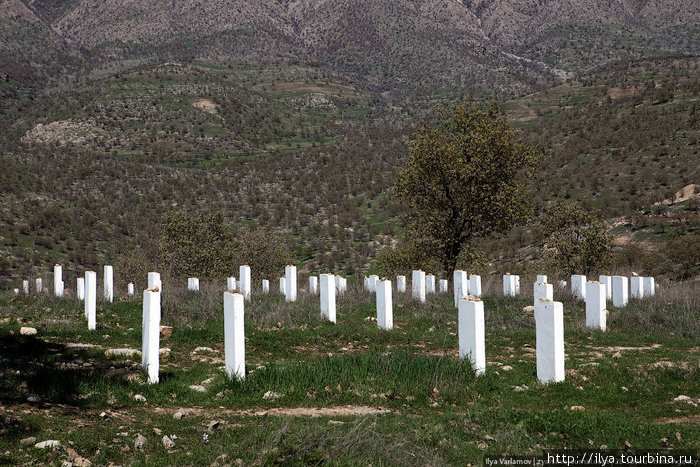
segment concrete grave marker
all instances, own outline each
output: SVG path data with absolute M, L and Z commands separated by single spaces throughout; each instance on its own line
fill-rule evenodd
M 480 300 L 461 299 L 459 303 L 458 308 L 458 324 L 459 358 L 469 358 L 469 359 L 477 375 L 484 373 L 486 365 L 485 352 L 485 332 L 484 303 Z
M 188 291 L 194 291 L 192 292 L 198 291 L 200 290 L 199 285 L 199 279 L 197 278 L 188 278 Z
M 468 295 L 469 289 L 468 281 L 466 272 L 461 270 L 455 270 L 453 274 L 453 283 L 454 301 L 455 307 L 458 307 L 459 303 L 462 299 Z
M 128 296 L 132 296 L 135 294 L 134 283 L 128 283 L 127 288 L 127 292 Z
M 425 277 L 425 272 L 420 270 L 414 270 L 412 273 L 412 298 L 420 300 L 424 304 L 426 300 Z
M 147 370 L 149 384 L 155 384 L 159 382 L 160 332 L 161 308 L 161 293 L 159 289 L 155 288 L 153 289 L 145 290 L 143 294 L 143 316 L 142 321 L 145 325 L 142 330 L 142 364 Z
M 113 302 L 114 296 L 113 273 L 113 267 L 109 265 L 105 265 L 103 269 L 104 273 L 104 299 L 109 302 Z
M 35 280 L 35 284 L 36 292 L 40 294 L 43 290 L 43 287 L 42 278 L 38 278 Z
M 237 287 L 236 278 L 232 276 L 227 278 L 227 291 L 229 292 L 233 292 L 237 290 Z
M 482 289 L 481 276 L 477 275 L 470 275 L 469 278 L 469 287 L 470 295 L 478 298 L 482 296 Z
M 628 278 L 624 276 L 612 276 L 612 285 L 613 291 L 612 296 L 613 306 L 618 307 L 623 307 L 627 305 L 628 301 Z
M 263 279 L 262 282 L 262 293 L 264 294 L 268 294 L 269 292 L 269 280 L 265 279 Z
M 297 270 L 296 266 L 290 265 L 285 266 L 285 300 L 289 302 L 295 302 L 297 299 Z
M 436 278 L 434 275 L 430 274 L 426 274 L 426 294 L 435 294 L 436 292 Z
M 309 276 L 309 293 L 312 295 L 317 295 L 319 292 L 318 288 L 318 284 L 319 278 L 316 276 Z
M 84 277 L 78 277 L 76 281 L 76 296 L 78 300 L 85 300 L 85 281 Z
M 249 265 L 244 265 L 239 267 L 240 291 L 246 301 L 248 301 L 251 299 L 252 291 L 252 286 L 251 269 Z
M 630 297 L 633 298 L 639 299 L 643 298 L 643 278 L 639 276 L 631 276 L 630 279 Z
M 612 277 L 607 275 L 600 275 L 599 278 L 599 282 L 603 283 L 605 285 L 606 291 L 606 300 L 611 300 L 612 298 Z
M 148 282 L 147 280 L 148 288 L 148 289 L 152 289 L 157 288 L 162 294 L 163 290 L 162 283 L 161 281 L 160 274 L 156 272 L 149 272 L 147 278 L 148 276 Z
M 96 321 L 97 281 L 97 276 L 95 272 L 91 271 L 86 271 L 85 274 L 85 315 L 88 321 L 88 330 L 96 330 Z
M 448 291 L 448 280 L 444 279 L 441 279 L 439 282 L 439 289 L 440 293 L 447 293 Z
M 571 275 L 571 292 L 574 298 L 581 300 L 585 300 L 585 296 L 586 288 L 585 290 L 586 279 L 586 275 Z
M 228 377 L 232 379 L 236 378 L 241 380 L 245 379 L 245 346 L 244 323 L 244 296 L 238 293 L 224 292 L 224 323 L 225 345 L 225 368 Z
M 540 382 L 545 383 L 565 381 L 564 327 L 563 314 L 563 306 L 561 302 L 539 300 L 535 305 L 534 313 L 536 326 L 536 354 L 537 376 Z
M 377 318 L 377 324 L 379 328 L 389 330 L 393 328 L 393 317 L 392 294 L 392 283 L 388 280 L 380 280 L 377 284 L 376 296 Z
M 397 276 L 397 292 L 406 292 L 406 276 L 402 275 L 398 275 L 400 276 Z
M 606 288 L 605 284 L 599 282 L 589 281 L 586 285 L 586 326 L 590 328 L 605 330 L 606 328 Z
M 57 297 L 62 297 L 64 292 L 64 284 L 62 278 L 62 266 L 56 263 L 54 266 L 53 280 L 54 278 L 54 295 Z
M 537 303 L 541 299 L 553 301 L 553 285 L 545 283 L 539 282 L 534 283 L 533 293 L 534 303 Z
M 511 275 L 510 273 L 506 273 L 503 277 L 503 292 L 504 296 L 516 296 L 516 286 L 515 275 Z
M 286 296 L 286 282 L 284 277 L 281 277 L 279 280 L 279 285 L 280 293 Z
M 643 291 L 642 296 L 645 297 L 654 296 L 655 294 L 655 290 L 656 290 L 654 277 L 643 277 Z
M 335 279 L 333 274 L 321 274 L 320 277 L 321 313 L 325 318 L 334 323 L 336 322 L 336 296 Z
M 369 291 L 373 293 L 376 293 L 376 285 L 380 278 L 376 275 L 370 275 L 369 278 Z
M 547 275 L 537 275 L 536 278 L 536 282 L 542 283 L 546 283 L 548 282 L 548 278 Z
M 23 292 L 25 295 L 29 295 L 30 291 L 29 280 L 23 280 L 23 284 L 22 286 Z

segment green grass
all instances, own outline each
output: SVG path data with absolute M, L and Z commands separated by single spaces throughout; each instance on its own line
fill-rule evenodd
M 485 296 L 487 373 L 477 378 L 468 363 L 457 358 L 457 314 L 450 295 L 432 296 L 424 306 L 399 293 L 394 298 L 395 330 L 382 331 L 368 318 L 375 315 L 373 297 L 353 289 L 338 300 L 338 324 L 321 320 L 316 297 L 301 296 L 296 304 L 285 303 L 280 295 L 256 296 L 246 307 L 246 341 L 247 375 L 245 381 L 228 381 L 223 370 L 223 322 L 219 290 L 204 290 L 202 294 L 165 295 L 162 321 L 173 326 L 172 336 L 161 340 L 161 348 L 171 348 L 170 356 L 161 358 L 161 383 L 148 385 L 138 357 L 109 359 L 103 353 L 110 348 L 140 348 L 141 305 L 135 300 L 98 305 L 98 331 L 87 332 L 80 304 L 71 300 L 4 297 L 0 303 L 0 401 L 7 410 L 0 417 L 0 449 L 5 463 L 61 463 L 67 456 L 62 449 L 52 452 L 19 446 L 19 440 L 34 435 L 38 441 L 55 438 L 98 465 L 124 461 L 136 465 L 209 464 L 222 454 L 219 463 L 257 463 L 365 465 L 411 463 L 481 465 L 485 453 L 535 454 L 546 448 L 622 448 L 627 442 L 637 449 L 700 448 L 699 408 L 672 400 L 682 394 L 697 400 L 700 394 L 698 310 L 684 297 L 661 296 L 646 302 L 632 300 L 626 309 L 611 309 L 608 332 L 591 332 L 584 327 L 583 306 L 565 295 L 566 381 L 543 386 L 536 380 L 534 319 L 521 309 L 532 299 Z M 384 413 L 284 416 L 273 411 L 345 407 L 381 408 Z M 139 432 L 149 440 L 144 450 L 136 452 L 132 442 Z M 37 336 L 19 336 L 19 326 L 37 327 Z M 175 447 L 168 452 L 161 442 L 164 434 L 175 440 Z M 181 407 L 188 412 L 184 419 L 175 421 L 171 415 Z M 211 420 L 221 420 L 220 429 L 206 431 Z M 203 394 L 188 387 L 202 384 L 208 389 Z M 213 352 L 194 352 L 200 346 L 211 347 Z M 40 396 L 41 402 L 27 402 L 27 396 Z M 133 400 L 136 393 L 146 397 L 146 403 Z M 263 397 L 270 391 L 279 395 L 273 399 Z

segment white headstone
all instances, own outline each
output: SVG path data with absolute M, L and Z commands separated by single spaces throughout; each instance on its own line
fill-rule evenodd
M 430 274 L 426 274 L 426 294 L 435 294 L 436 292 L 436 278 L 434 275 Z
M 232 276 L 227 278 L 227 291 L 229 292 L 233 292 L 237 290 L 236 278 Z
M 43 278 L 38 278 L 35 280 L 35 284 L 37 293 L 42 293 L 43 288 L 42 279 Z
M 537 282 L 534 284 L 533 293 L 534 303 L 537 303 L 541 299 L 553 301 L 553 285 L 551 284 Z
M 412 298 L 420 300 L 423 304 L 426 300 L 425 279 L 425 272 L 418 270 L 414 270 L 412 273 Z
M 19 290 L 21 289 L 17 288 L 14 288 L 13 291 L 15 295 L 19 295 Z
M 459 270 L 455 270 L 453 274 L 453 281 L 454 303 L 455 307 L 458 307 L 459 302 L 465 297 L 467 296 L 469 290 L 467 274 L 465 271 Z
M 318 282 L 319 278 L 316 276 L 309 276 L 309 293 L 312 295 L 316 295 L 319 293 L 318 288 Z
M 85 281 L 84 277 L 78 277 L 76 283 L 76 295 L 77 299 L 82 300 L 86 299 L 85 298 Z
M 393 328 L 393 317 L 392 294 L 392 283 L 388 280 L 381 280 L 377 283 L 376 294 L 377 322 L 379 328 L 389 330 Z
M 482 290 L 481 277 L 478 275 L 470 275 L 469 278 L 469 285 L 470 295 L 479 298 L 482 296 Z
M 448 291 L 448 280 L 444 279 L 441 279 L 439 282 L 439 289 L 440 293 L 447 293 Z
M 154 384 L 159 382 L 159 360 L 161 305 L 161 293 L 158 288 L 157 289 L 145 290 L 143 296 L 143 317 L 142 321 L 145 325 L 142 330 L 142 364 L 147 370 L 149 383 Z
M 158 288 L 162 295 L 163 291 L 162 283 L 161 281 L 160 274 L 156 272 L 149 272 L 147 276 L 148 278 L 147 285 L 148 283 L 147 288 L 150 289 Z
M 25 295 L 29 295 L 30 290 L 29 289 L 29 280 L 23 280 L 23 284 L 22 286 L 23 292 Z
M 632 298 L 639 299 L 643 298 L 643 278 L 640 276 L 632 276 L 630 279 L 630 297 Z
M 558 283 L 559 287 L 563 289 L 565 289 L 567 286 L 567 282 L 563 280 L 559 280 Z
M 542 283 L 546 283 L 548 282 L 548 278 L 547 275 L 537 275 L 536 278 L 536 282 Z
M 85 315 L 88 321 L 88 330 L 96 330 L 96 320 L 97 280 L 97 276 L 95 272 L 91 271 L 85 271 L 85 301 L 84 305 L 85 311 Z
M 481 300 L 474 301 L 467 299 L 463 299 L 459 301 L 458 310 L 458 324 L 459 358 L 469 358 L 469 359 L 477 375 L 484 373 L 486 365 L 485 352 L 485 331 L 484 304 Z
M 104 265 L 104 299 L 109 302 L 113 302 L 114 297 L 113 274 L 113 267 L 109 265 Z
M 251 299 L 252 289 L 251 267 L 247 265 L 239 266 L 240 292 L 244 297 L 247 301 Z
M 503 292 L 504 296 L 516 296 L 516 291 L 515 276 L 508 273 L 503 276 Z
M 562 302 L 547 301 L 541 300 L 536 302 L 534 312 L 536 328 L 536 356 L 537 376 L 540 382 L 545 383 L 564 381 L 565 373 L 564 334 L 563 307 Z
M 340 276 L 336 276 L 336 287 L 339 295 L 340 294 L 344 294 L 347 290 L 347 279 L 345 278 Z
M 226 292 L 224 295 L 224 316 L 225 350 L 225 368 L 228 377 L 232 379 L 236 378 L 241 380 L 245 379 L 245 347 L 244 324 L 244 295 L 237 293 Z
M 585 300 L 586 284 L 586 275 L 571 275 L 571 291 L 574 298 L 581 300 Z
M 63 291 L 64 284 L 62 278 L 62 266 L 58 264 L 54 264 L 54 293 L 56 297 L 62 297 L 64 290 Z
M 370 291 L 369 290 L 369 279 L 368 277 L 364 277 L 364 284 L 363 286 L 364 290 Z
M 296 266 L 290 265 L 285 266 L 285 297 L 286 301 L 291 302 L 295 302 L 297 298 L 297 270 Z
M 654 277 L 643 277 L 643 297 L 654 296 L 655 294 L 655 290 L 656 290 Z
M 135 292 L 134 285 L 133 283 L 128 283 L 127 288 L 127 292 L 128 296 L 133 296 Z
M 520 277 L 519 275 L 515 275 L 514 278 L 514 285 L 515 295 L 520 295 Z
M 599 282 L 603 283 L 605 285 L 606 293 L 606 300 L 611 300 L 612 298 L 612 277 L 607 275 L 600 275 L 599 278 Z
M 280 293 L 286 296 L 286 286 L 285 282 L 286 282 L 284 277 L 280 277 L 279 282 Z
M 586 326 L 590 328 L 599 329 L 604 331 L 606 328 L 606 288 L 605 284 L 599 282 L 589 281 L 586 285 Z
M 377 292 L 376 291 L 376 285 L 380 278 L 376 275 L 370 275 L 369 278 L 369 291 L 373 293 Z
M 330 321 L 334 323 L 336 322 L 336 299 L 335 279 L 333 274 L 320 274 L 320 290 L 321 314 Z
M 397 292 L 406 292 L 406 276 L 402 275 L 398 275 L 400 276 L 397 276 Z
M 262 293 L 264 294 L 268 294 L 269 292 L 269 280 L 265 279 L 263 279 L 262 282 Z
M 624 276 L 612 276 L 612 285 L 613 291 L 612 296 L 613 306 L 618 307 L 625 307 L 628 302 L 628 278 Z
M 199 291 L 199 279 L 197 278 L 188 278 L 188 291 Z

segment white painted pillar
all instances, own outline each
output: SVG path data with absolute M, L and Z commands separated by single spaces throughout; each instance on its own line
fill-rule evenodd
M 35 280 L 35 284 L 37 293 L 42 293 L 43 289 L 42 278 L 38 278 Z
M 291 265 L 287 265 L 285 269 L 285 297 L 286 301 L 291 302 L 295 302 L 297 298 L 297 270 L 296 266 Z
M 105 301 L 113 302 L 114 296 L 113 273 L 113 267 L 109 265 L 105 265 L 103 269 L 104 273 L 104 297 Z
M 364 279 L 364 284 L 363 286 L 364 290 L 370 291 L 369 290 L 369 278 L 365 276 Z
M 563 289 L 565 289 L 567 286 L 567 282 L 563 280 L 559 280 L 558 283 L 559 287 Z
M 240 288 L 240 292 L 244 297 L 247 302 L 251 299 L 252 289 L 251 269 L 249 265 L 244 265 L 239 267 Z
M 244 304 L 245 300 L 243 294 L 227 292 L 224 295 L 224 320 L 225 342 L 225 368 L 228 377 L 232 379 L 236 378 L 241 380 L 245 379 L 245 346 L 244 323 Z
M 330 321 L 334 323 L 336 322 L 336 298 L 335 279 L 333 274 L 320 274 L 320 296 L 321 314 Z
M 318 279 L 320 279 L 316 276 L 309 276 L 309 293 L 312 295 L 316 295 L 319 293 L 318 286 Z
M 30 292 L 29 280 L 23 280 L 23 284 L 22 287 L 24 294 L 28 296 Z
M 581 300 L 585 300 L 585 296 L 586 288 L 585 290 L 586 279 L 586 275 L 571 275 L 571 291 L 574 298 Z
M 389 330 L 393 328 L 393 315 L 392 292 L 392 284 L 390 280 L 381 280 L 377 283 L 376 294 L 377 322 L 379 328 Z
M 631 276 L 630 279 L 630 297 L 633 298 L 639 299 L 643 298 L 643 278 L 639 276 Z
M 406 291 L 406 276 L 402 275 L 398 275 L 400 276 L 397 276 L 397 292 L 400 292 L 405 293 Z
M 95 272 L 91 271 L 86 271 L 85 274 L 85 315 L 88 321 L 88 330 L 96 330 L 96 320 L 97 282 L 97 276 Z
M 143 296 L 143 319 L 145 326 L 142 330 L 142 341 L 143 345 L 142 354 L 142 362 L 147 370 L 149 384 L 155 384 L 159 382 L 159 360 L 161 305 L 161 292 L 157 289 L 145 290 Z
M 482 295 L 482 288 L 481 277 L 478 275 L 470 275 L 469 278 L 469 284 L 470 294 L 475 297 L 480 298 Z
M 128 282 L 127 291 L 128 296 L 133 296 L 135 293 L 134 287 L 134 283 L 129 283 Z
M 285 282 L 286 282 L 284 277 L 280 277 L 279 282 L 280 293 L 286 296 L 286 286 Z
M 237 290 L 236 278 L 232 276 L 227 278 L 227 291 L 229 292 L 233 292 Z
M 188 291 L 199 291 L 199 279 L 197 278 L 188 278 Z
M 84 277 L 78 277 L 76 283 L 76 296 L 78 300 L 85 300 L 85 281 Z
M 263 279 L 262 282 L 262 293 L 264 294 L 268 294 L 269 292 L 269 280 L 265 279 Z
M 504 296 L 515 296 L 515 276 L 510 274 L 511 273 L 506 273 L 503 277 L 503 292 Z
M 369 288 L 370 292 L 375 293 L 376 293 L 376 287 L 378 280 L 379 282 L 379 277 L 376 275 L 370 275 L 369 278 Z
M 447 293 L 448 291 L 448 280 L 444 279 L 441 279 L 439 282 L 439 289 L 440 293 Z
M 468 288 L 467 284 L 468 280 L 466 271 L 455 270 L 453 274 L 453 281 L 454 303 L 455 307 L 458 307 L 459 302 L 468 295 Z
M 593 281 L 589 281 L 586 285 L 586 326 L 590 328 L 606 330 L 606 289 L 605 284 Z
M 56 263 L 54 266 L 53 278 L 54 286 L 54 295 L 57 297 L 62 297 L 64 290 L 64 284 L 62 278 L 62 266 Z
M 612 296 L 613 306 L 618 307 L 623 307 L 627 305 L 628 301 L 628 278 L 624 276 L 612 276 L 612 282 L 613 294 Z
M 516 296 L 520 294 L 520 276 L 518 275 L 514 275 L 514 291 Z
M 536 280 L 536 282 L 542 283 L 546 283 L 548 282 L 548 278 L 547 275 L 537 275 Z
M 158 288 L 162 295 L 163 291 L 162 283 L 161 281 L 160 274 L 156 272 L 149 272 L 147 278 L 148 276 L 147 288 L 150 289 Z
M 654 277 L 643 277 L 643 291 L 642 296 L 645 297 L 654 296 L 655 294 L 655 282 Z
M 565 377 L 564 328 L 563 313 L 563 306 L 561 302 L 540 300 L 535 303 L 536 347 L 537 376 L 540 382 L 545 383 L 564 381 Z
M 412 298 L 420 300 L 424 304 L 426 300 L 425 279 L 425 272 L 420 270 L 414 270 L 412 273 Z
M 485 331 L 484 304 L 480 299 L 472 300 L 466 299 L 460 300 L 458 307 L 458 324 L 459 358 L 469 358 L 469 359 L 477 375 L 484 374 L 486 365 L 485 352 Z
M 538 282 L 534 283 L 533 294 L 534 302 L 535 304 L 541 299 L 553 301 L 553 285 L 551 284 Z
M 611 300 L 612 298 L 612 280 L 611 276 L 605 275 L 600 275 L 599 278 L 599 282 L 603 283 L 605 285 L 606 293 L 606 300 Z
M 343 277 L 337 276 L 336 277 L 336 283 L 339 295 L 340 294 L 344 294 L 347 290 L 347 279 Z
M 435 294 L 436 292 L 436 278 L 435 276 L 431 274 L 427 274 L 426 277 L 426 294 Z

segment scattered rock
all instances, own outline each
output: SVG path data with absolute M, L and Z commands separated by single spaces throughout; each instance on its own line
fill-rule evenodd
M 140 450 L 144 448 L 147 445 L 148 441 L 145 437 L 140 434 L 138 434 L 134 441 L 134 447 L 136 450 Z
M 531 306 L 526 306 L 522 308 L 523 312 L 530 313 L 534 313 L 534 306 L 530 305 Z
M 107 413 L 103 411 L 103 412 L 100 413 L 100 417 L 103 419 L 107 419 L 109 417 Z
M 200 384 L 203 386 L 207 386 L 213 382 L 214 380 L 214 378 L 212 377 L 207 379 Z
M 194 351 L 196 353 L 206 352 L 213 353 L 214 351 L 212 348 L 208 347 L 203 347 L 202 346 L 195 348 Z
M 77 451 L 67 446 L 65 450 L 67 454 L 69 459 L 74 467 L 88 467 L 92 465 L 91 461 L 79 455 Z
M 53 449 L 59 448 L 62 446 L 60 442 L 56 440 L 46 440 L 48 441 L 43 441 L 35 444 L 34 446 L 35 448 L 44 449 L 50 448 Z
M 160 328 L 160 337 L 163 338 L 167 338 L 171 336 L 174 329 L 170 326 L 165 326 L 161 325 Z
M 283 395 L 277 393 L 272 391 L 268 391 L 263 395 L 263 399 L 268 400 L 274 400 L 283 397 Z
M 171 349 L 169 348 L 162 348 L 160 349 L 159 350 L 159 355 L 161 358 L 165 358 L 169 356 L 171 352 Z
M 617 359 L 621 358 L 621 356 L 622 356 L 620 351 L 617 352 L 612 355 L 612 358 L 616 358 Z
M 105 355 L 107 358 L 124 357 L 131 358 L 135 356 L 141 356 L 141 351 L 135 349 L 123 348 L 119 348 L 115 349 L 109 349 L 105 351 Z
M 133 397 L 135 401 L 146 402 L 147 400 L 143 395 L 137 394 Z
M 200 385 L 190 385 L 189 388 L 190 389 L 197 392 L 206 392 L 207 390 L 204 386 Z
M 20 332 L 21 335 L 36 335 L 37 333 L 37 329 L 32 327 L 21 327 Z
M 42 401 L 42 398 L 38 396 L 34 395 L 27 397 L 27 401 L 31 403 L 38 403 Z
M 24 446 L 36 444 L 36 437 L 30 437 L 20 440 L 20 445 Z
M 153 430 L 155 434 L 159 436 L 162 435 L 162 430 L 156 427 L 154 427 Z
M 627 387 L 623 386 L 622 385 L 621 389 L 623 392 L 627 392 L 630 390 Z
M 583 406 L 572 406 L 571 405 L 570 410 L 575 411 L 581 411 L 585 410 L 585 407 Z
M 185 411 L 181 408 L 173 414 L 173 419 L 177 420 L 181 420 L 186 415 Z
M 513 366 L 505 365 L 500 368 L 504 371 L 510 371 L 514 368 L 511 367 Z
M 331 425 L 341 425 L 345 423 L 343 421 L 335 420 L 328 420 L 328 424 Z
M 219 428 L 221 424 L 220 421 L 215 420 L 213 421 L 212 421 L 208 424 L 207 429 L 208 432 L 213 432 Z
M 680 395 L 672 400 L 674 401 L 672 402 L 681 402 L 690 404 L 695 407 L 699 405 L 695 402 L 689 397 L 685 395 Z M 700 403 L 700 399 L 698 399 L 699 404 Z
M 172 449 L 175 445 L 174 441 L 172 441 L 166 434 L 162 439 L 163 444 L 166 449 Z
M 517 392 L 529 390 L 528 386 L 524 385 L 520 385 L 522 386 L 517 386 L 513 387 L 513 390 Z

